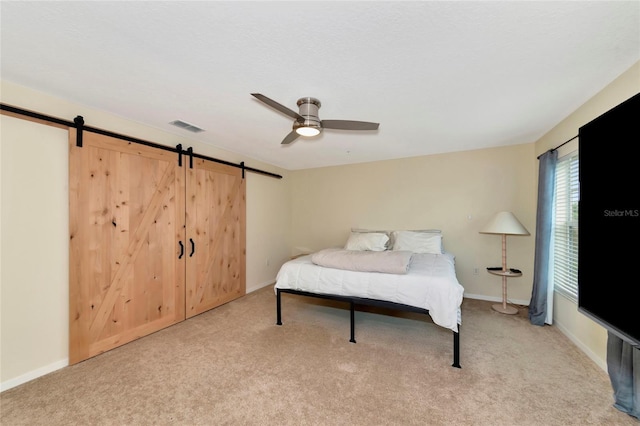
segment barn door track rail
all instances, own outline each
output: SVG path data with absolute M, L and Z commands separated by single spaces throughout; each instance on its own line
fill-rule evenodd
M 87 131 L 131 142 L 161 149 L 177 153 L 179 166 L 182 166 L 182 155 L 188 156 L 189 160 L 189 167 L 193 169 L 193 157 L 198 158 L 242 169 L 242 178 L 245 179 L 245 172 L 251 172 L 279 179 L 283 176 L 274 173 L 246 166 L 244 161 L 239 164 L 195 153 L 194 154 L 192 146 L 184 151 L 181 143 L 175 147 L 171 147 L 140 139 L 96 128 L 85 125 L 83 116 L 78 116 L 72 121 L 65 120 L 1 103 L 0 104 L 0 110 L 8 113 L 14 116 L 24 116 L 46 124 L 56 125 L 60 127 L 68 127 L 75 128 L 77 132 L 76 145 L 82 148 L 82 136 L 84 131 Z

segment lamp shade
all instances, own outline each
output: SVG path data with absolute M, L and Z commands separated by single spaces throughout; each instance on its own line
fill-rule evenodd
M 484 228 L 479 233 L 496 234 L 521 235 L 530 235 L 528 231 L 518 220 L 513 213 L 505 211 L 501 212 L 498 212 Z

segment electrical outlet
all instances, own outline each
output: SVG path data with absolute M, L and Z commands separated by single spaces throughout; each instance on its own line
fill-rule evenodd
M 270 264 L 270 258 L 266 258 L 265 263 L 266 266 L 269 266 Z
M 473 270 L 473 274 L 475 275 L 479 275 L 479 268 L 477 267 L 476 266 Z

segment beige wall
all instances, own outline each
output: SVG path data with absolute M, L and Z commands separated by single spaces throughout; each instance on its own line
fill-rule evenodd
M 290 207 L 291 201 L 290 184 L 291 178 L 286 176 L 281 180 L 253 173 L 247 173 L 247 194 L 246 199 L 247 233 L 246 243 L 247 255 L 247 292 L 253 291 L 275 282 L 276 275 L 281 265 L 290 258 L 290 249 L 291 245 L 290 236 L 291 211 Z M 281 175 L 287 172 L 279 171 Z
M 29 379 L 67 365 L 68 349 L 68 179 L 67 131 L 10 117 L 0 116 L 1 157 L 0 165 L 2 206 L 0 216 L 1 239 L 0 310 L 0 375 L 3 385 L 7 380 L 26 374 Z
M 580 127 L 629 98 L 640 92 L 640 62 L 638 62 L 609 85 L 567 117 L 535 143 L 536 157 L 549 149 L 553 148 L 577 135 Z M 607 335 L 605 329 L 579 312 L 575 303 L 556 293 L 554 299 L 554 324 L 602 368 L 606 370 L 606 345 Z M 559 149 L 559 156 L 578 148 L 578 143 L 577 139 Z
M 526 237 L 515 236 L 507 238 L 508 264 L 523 271 L 523 277 L 509 280 L 509 299 L 527 305 L 531 296 L 535 221 L 535 167 L 534 144 L 529 144 L 351 165 L 292 171 L 292 240 L 294 253 L 344 245 L 352 227 L 380 229 L 414 229 L 437 228 L 442 230 L 445 249 L 456 255 L 456 271 L 467 296 L 491 300 L 501 300 L 501 279 L 486 272 L 485 267 L 501 265 L 501 237 L 493 235 L 479 234 L 480 230 L 497 211 L 511 210 L 533 235 Z
M 0 264 L 0 385 L 3 390 L 67 365 L 68 347 L 68 167 L 67 131 L 3 115 L 1 123 L 0 175 L 2 188 L 0 196 L 0 233 L 2 237 Z M 2 103 L 71 121 L 78 115 L 83 116 L 87 125 L 171 146 L 182 143 L 185 148 L 191 146 L 196 153 L 237 163 L 244 161 L 247 166 L 282 175 L 283 180 L 247 172 L 247 291 L 252 291 L 272 283 L 280 266 L 290 255 L 290 180 L 288 171 L 152 128 L 3 81 L 1 87 Z

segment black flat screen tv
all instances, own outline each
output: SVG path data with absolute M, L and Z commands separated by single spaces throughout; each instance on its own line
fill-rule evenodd
M 578 212 L 579 239 L 578 244 L 578 310 L 634 346 L 640 346 L 640 264 L 640 161 L 636 154 L 640 141 L 640 97 L 639 93 L 586 124 L 579 129 L 579 170 L 580 192 Z

